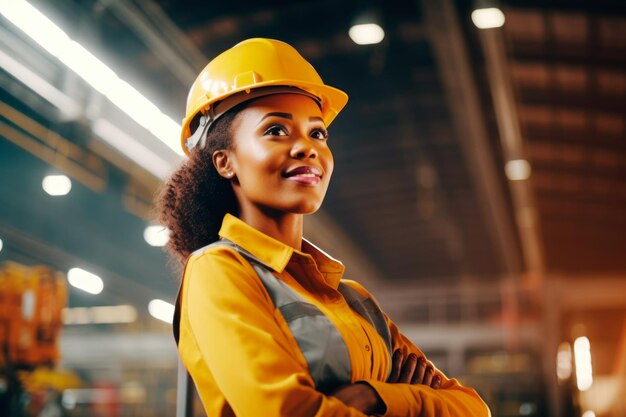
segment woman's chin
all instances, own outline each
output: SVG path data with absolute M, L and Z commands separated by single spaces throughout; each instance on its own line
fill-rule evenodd
M 318 211 L 321 206 L 321 202 L 314 204 L 310 202 L 300 205 L 296 206 L 292 211 L 294 214 L 298 214 L 307 215 L 313 214 Z

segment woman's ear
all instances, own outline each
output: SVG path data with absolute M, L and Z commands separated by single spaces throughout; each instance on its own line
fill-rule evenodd
M 234 176 L 234 171 L 233 171 L 229 152 L 226 150 L 218 150 L 212 153 L 212 161 L 219 175 L 227 179 L 232 179 Z

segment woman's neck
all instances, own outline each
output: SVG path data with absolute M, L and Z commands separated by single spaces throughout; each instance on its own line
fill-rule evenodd
M 269 212 L 254 208 L 242 209 L 239 215 L 240 219 L 256 229 L 273 238 L 281 242 L 298 250 L 301 250 L 303 231 L 303 214 L 297 214 L 273 211 Z

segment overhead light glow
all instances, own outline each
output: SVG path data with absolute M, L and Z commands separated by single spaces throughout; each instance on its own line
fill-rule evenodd
M 482 8 L 474 10 L 471 14 L 471 18 L 476 27 L 480 29 L 484 29 L 495 28 L 503 26 L 505 22 L 505 17 L 503 13 L 499 8 L 492 7 L 490 8 Z
M 169 229 L 163 226 L 159 225 L 152 225 L 145 228 L 143 237 L 149 245 L 157 247 L 161 247 L 166 245 L 169 239 Z
M 581 417 L 596 417 L 596 413 L 591 410 L 588 410 L 584 412 Z
M 103 280 L 98 276 L 94 274 L 84 270 L 80 268 L 73 268 L 68 271 L 67 277 L 70 284 L 74 287 L 91 294 L 98 294 L 102 292 L 103 288 Z
M 105 119 L 100 118 L 93 122 L 91 127 L 93 132 L 106 142 L 157 177 L 163 180 L 171 170 L 171 164 L 129 135 Z M 36 93 L 58 108 L 67 119 L 76 119 L 81 112 L 80 108 L 71 98 L 37 75 L 27 67 L 21 64 L 12 57 L 0 51 L 0 66 L 14 77 L 26 85 Z
M 557 376 L 559 381 L 563 382 L 570 378 L 572 371 L 572 358 L 571 347 L 568 342 L 562 342 L 558 347 L 556 364 L 557 368 L 556 370 Z
M 3 242 L 1 238 L 0 240 L 0 251 L 2 251 L 3 246 Z
M 137 311 L 132 305 L 115 305 L 113 306 L 101 306 L 91 307 L 91 312 L 93 323 L 131 323 L 137 320 Z
M 506 163 L 505 168 L 505 172 L 508 179 L 512 181 L 523 180 L 529 179 L 531 171 L 531 167 L 527 160 L 520 159 L 518 160 L 511 160 Z
M 62 312 L 63 318 L 64 325 L 93 324 L 104 324 L 131 323 L 137 320 L 137 311 L 133 306 L 127 305 L 115 305 L 113 306 L 79 307 L 73 308 L 64 308 Z
M 65 408 L 69 410 L 73 410 L 76 406 L 77 401 L 76 396 L 72 391 L 71 389 L 66 389 L 63 391 L 62 398 L 62 404 Z
M 158 178 L 163 179 L 167 176 L 171 169 L 170 164 L 148 148 L 107 120 L 100 118 L 92 123 L 92 131 L 110 145 L 143 167 Z
M 591 387 L 593 383 L 592 366 L 591 360 L 590 345 L 589 338 L 582 336 L 576 339 L 574 343 L 574 353 L 576 372 L 577 386 L 580 391 L 585 391 Z
M 149 313 L 155 318 L 170 324 L 173 322 L 174 309 L 174 305 L 165 301 L 159 299 L 155 299 L 150 301 L 148 307 Z
M 372 23 L 368 23 L 364 24 L 359 24 L 352 26 L 349 30 L 349 36 L 356 44 L 363 45 L 376 44 L 381 42 L 384 38 L 385 34 L 383 29 L 378 24 Z
M 69 37 L 65 32 L 49 19 L 26 1 L 22 0 L 0 1 L 0 12 L 10 21 L 35 41 L 72 70 L 95 89 L 106 97 L 140 125 L 149 131 L 176 153 L 184 155 L 176 141 L 171 139 L 178 137 L 181 128 L 179 124 L 161 112 L 160 109 L 128 83 L 120 78 L 117 74 L 80 44 Z
M 63 175 L 49 175 L 44 178 L 42 182 L 42 186 L 45 192 L 52 196 L 62 196 L 67 195 L 70 191 L 72 187 L 71 180 L 67 176 Z
M 80 112 L 79 106 L 69 97 L 39 76 L 28 67 L 20 63 L 11 56 L 0 50 L 0 66 L 18 80 L 27 86 L 39 95 L 58 108 L 66 118 L 75 118 Z
M 519 410 L 519 414 L 523 416 L 528 415 L 533 415 L 535 414 L 536 408 L 535 404 L 534 404 L 530 402 L 525 402 L 520 405 Z
M 124 403 L 129 404 L 145 404 L 147 399 L 148 394 L 147 390 L 140 382 L 136 381 L 128 381 L 124 382 L 120 388 L 120 397 Z
M 63 390 L 62 399 L 62 403 L 66 408 L 71 409 L 75 408 L 77 404 L 117 404 L 118 402 L 117 396 L 111 388 L 83 388 L 81 389 L 67 389 Z

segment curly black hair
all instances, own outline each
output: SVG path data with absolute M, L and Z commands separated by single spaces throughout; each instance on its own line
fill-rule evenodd
M 192 150 L 190 158 L 181 165 L 162 186 L 157 196 L 156 203 L 159 223 L 171 230 L 167 249 L 183 264 L 192 252 L 217 240 L 223 217 L 227 213 L 238 215 L 239 207 L 229 180 L 219 175 L 212 162 L 212 153 L 217 150 L 231 148 L 232 144 L 231 126 L 240 108 L 232 109 L 216 120 L 207 134 L 206 146 Z M 197 125 L 197 119 L 192 125 Z

